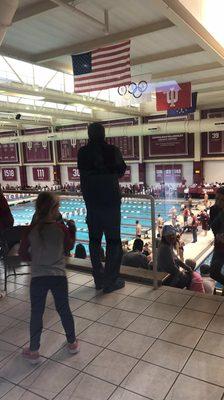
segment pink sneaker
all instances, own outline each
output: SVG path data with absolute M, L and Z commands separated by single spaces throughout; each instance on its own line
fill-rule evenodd
M 71 354 L 77 354 L 80 350 L 80 346 L 78 340 L 77 340 L 73 343 L 69 343 L 67 344 L 68 350 Z
M 38 351 L 32 351 L 28 348 L 24 348 L 22 351 L 22 356 L 27 359 L 33 364 L 36 364 L 40 362 L 40 358 L 39 353 Z

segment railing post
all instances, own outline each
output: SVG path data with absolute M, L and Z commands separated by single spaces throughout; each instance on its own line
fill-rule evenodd
M 156 231 L 155 212 L 155 199 L 153 196 L 149 195 L 149 198 L 151 202 L 151 224 L 152 242 L 152 247 L 153 265 L 153 274 L 154 272 L 153 285 L 154 289 L 157 289 L 158 287 L 158 281 L 155 276 L 156 276 L 157 270 L 157 259 L 156 240 Z

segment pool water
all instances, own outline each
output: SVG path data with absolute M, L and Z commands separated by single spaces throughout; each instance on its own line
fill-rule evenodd
M 143 229 L 151 229 L 151 218 L 150 211 L 151 207 L 149 202 L 142 200 L 143 201 L 138 200 L 124 199 L 121 206 L 121 236 L 122 240 L 130 240 L 135 238 L 135 223 L 137 219 L 141 224 Z M 82 243 L 88 251 L 88 228 L 85 221 L 86 217 L 86 211 L 84 202 L 82 199 L 73 197 L 66 198 L 62 196 L 60 203 L 60 211 L 65 218 L 74 219 L 76 223 L 77 231 L 77 238 L 76 243 Z M 18 204 L 10 207 L 15 221 L 15 225 L 22 225 L 30 223 L 34 212 L 35 202 L 30 202 L 25 204 Z M 166 202 L 156 201 L 156 217 L 160 213 L 164 220 L 170 220 L 169 211 L 174 205 L 178 213 L 180 210 L 180 203 L 169 201 Z

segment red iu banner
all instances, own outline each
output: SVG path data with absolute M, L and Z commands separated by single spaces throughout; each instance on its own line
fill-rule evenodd
M 47 167 L 36 167 L 32 169 L 33 171 L 33 180 L 36 181 L 50 181 L 50 169 Z
M 166 91 L 162 92 L 156 92 L 156 105 L 157 111 L 163 111 L 176 109 L 189 108 L 192 106 L 192 102 L 191 83 L 187 82 L 185 83 L 178 84 L 179 88 L 175 87 L 170 87 L 170 89 Z
M 182 166 L 181 164 L 171 165 L 165 165 L 161 164 L 163 165 L 156 165 L 155 168 L 155 178 L 156 182 L 165 183 L 180 183 L 182 180 Z
M 2 168 L 2 180 L 5 181 L 17 181 L 17 172 L 16 168 Z
M 80 181 L 80 177 L 78 168 L 76 167 L 67 167 L 68 173 L 68 180 L 71 181 Z

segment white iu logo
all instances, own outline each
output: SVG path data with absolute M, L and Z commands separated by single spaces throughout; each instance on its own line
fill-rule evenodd
M 175 107 L 175 103 L 178 102 L 178 90 L 174 89 L 176 88 L 172 88 L 167 92 L 166 93 L 167 102 L 170 106 L 171 107 Z
M 71 145 L 74 149 L 76 145 L 76 139 L 71 139 L 70 141 L 71 143 Z

